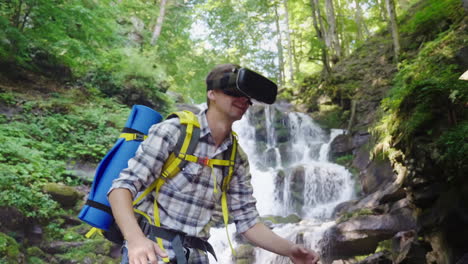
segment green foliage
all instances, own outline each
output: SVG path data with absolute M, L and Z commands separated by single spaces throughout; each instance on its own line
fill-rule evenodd
M 110 47 L 119 37 L 115 33 L 116 23 L 114 19 L 115 9 L 108 1 L 93 2 L 89 1 L 61 1 L 35 0 L 33 1 L 8 1 L 0 6 L 0 32 L 6 32 L 0 38 L 0 54 L 4 58 L 18 62 L 27 67 L 34 66 L 28 62 L 35 59 L 35 52 L 47 46 L 47 51 L 53 59 L 52 64 L 63 64 L 72 67 L 77 75 L 86 71 L 89 66 L 93 65 L 103 44 Z
M 440 136 L 436 142 L 436 144 L 440 156 L 436 157 L 437 161 L 446 169 L 449 175 L 453 176 L 447 180 L 455 179 L 453 177 L 457 175 L 463 177 L 467 170 L 468 162 L 468 144 L 466 140 L 468 133 L 468 122 L 466 120 L 454 127 L 446 131 Z
M 76 184 L 76 180 L 69 178 L 70 172 L 66 170 L 67 164 L 79 161 L 84 161 L 96 163 L 102 158 L 118 136 L 129 110 L 112 101 L 96 98 L 88 102 L 81 99 L 82 95 L 70 93 L 65 97 L 57 96 L 49 99 L 31 100 L 23 104 L 23 114 L 4 119 L 0 124 L 0 143 L 2 147 L 0 151 L 0 190 L 2 194 L 0 198 L 0 205 L 12 206 L 18 208 L 26 217 L 45 219 L 61 213 L 59 205 L 48 196 L 42 192 L 42 187 L 49 182 L 62 182 L 66 184 Z M 11 101 L 19 101 L 16 94 L 9 94 L 9 96 L 1 96 Z
M 415 136 L 437 137 L 449 127 L 456 125 L 458 120 L 463 120 L 467 114 L 464 105 L 468 98 L 468 87 L 467 83 L 458 79 L 462 72 L 457 65 L 452 64 L 456 53 L 467 44 L 463 41 L 468 37 L 466 32 L 460 31 L 458 32 L 450 31 L 441 35 L 435 40 L 426 44 L 415 60 L 402 62 L 400 69 L 395 79 L 394 84 L 387 98 L 382 101 L 382 109 L 380 122 L 373 129 L 374 133 L 380 135 L 380 149 L 384 152 L 389 151 L 396 142 L 402 142 L 410 147 Z M 462 141 L 456 144 L 462 145 Z M 446 116 L 450 118 L 440 118 Z
M 335 163 L 339 164 L 343 166 L 349 166 L 351 161 L 353 160 L 354 156 L 350 154 L 351 155 L 346 155 L 339 157 L 335 159 Z
M 322 126 L 326 128 L 338 128 L 343 127 L 345 123 L 349 116 L 349 111 L 343 111 L 342 108 L 337 105 L 319 105 L 319 111 L 312 114 L 314 120 L 318 122 Z
M 453 20 L 458 20 L 464 15 L 461 1 L 457 0 L 446 0 L 442 1 L 438 0 L 430 0 L 426 1 L 422 1 L 417 4 L 419 7 L 416 13 L 411 15 L 411 17 L 401 25 L 400 29 L 401 33 L 411 33 L 418 32 L 418 34 L 424 34 L 425 32 L 433 30 L 435 28 L 446 26 L 447 22 L 453 22 Z
M 20 260 L 20 251 L 19 244 L 12 238 L 3 233 L 0 232 L 0 262 L 3 263 L 10 264 L 18 263 Z

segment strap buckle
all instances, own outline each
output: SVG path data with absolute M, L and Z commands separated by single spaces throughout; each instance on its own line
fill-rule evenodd
M 209 165 L 209 158 L 207 157 L 199 157 L 197 161 L 197 163 L 202 165 L 207 166 Z
M 140 141 L 144 141 L 145 140 L 145 136 L 144 134 L 136 133 L 135 134 L 134 140 Z

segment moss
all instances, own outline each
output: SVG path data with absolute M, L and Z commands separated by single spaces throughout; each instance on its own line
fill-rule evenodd
M 343 111 L 343 109 L 337 105 L 319 105 L 319 111 L 312 113 L 313 119 L 319 123 L 322 127 L 327 128 L 340 128 L 344 126 L 349 116 L 349 111 Z
M 262 217 L 261 216 L 262 221 L 268 221 L 274 224 L 279 224 L 296 223 L 300 222 L 302 220 L 298 215 L 294 214 L 291 214 L 285 217 L 269 215 Z
M 347 212 L 341 215 L 336 221 L 338 223 L 346 222 L 347 221 L 351 219 L 359 216 L 370 215 L 374 215 L 374 213 L 371 209 L 367 208 L 361 208 L 363 209 L 359 209 L 352 212 Z
M 5 234 L 0 232 L 0 262 L 3 263 L 18 263 L 19 261 L 22 257 L 19 244 L 11 237 Z
M 115 263 L 119 263 L 119 260 L 110 258 L 109 256 L 111 249 L 112 243 L 102 238 L 103 239 L 90 240 L 85 243 L 81 246 L 72 248 L 67 251 L 67 253 L 54 255 L 60 261 L 65 261 L 72 260 L 78 263 L 104 263 L 108 264 Z
M 383 251 L 392 251 L 392 240 L 390 239 L 386 240 L 384 240 L 379 242 L 377 247 L 375 253 Z
M 334 162 L 343 166 L 349 167 L 349 166 L 352 161 L 354 157 L 353 155 L 347 155 L 343 156 L 336 158 Z

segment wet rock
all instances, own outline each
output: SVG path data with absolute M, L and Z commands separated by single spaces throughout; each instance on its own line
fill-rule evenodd
M 391 214 L 377 215 L 367 215 L 354 217 L 347 221 L 338 224 L 326 231 L 323 238 L 319 243 L 323 254 L 324 263 L 329 263 L 335 259 L 345 259 L 353 256 L 369 254 L 375 252 L 379 242 L 390 238 L 400 231 L 413 229 L 417 226 L 415 220 L 411 214 L 411 210 L 405 208 Z
M 352 138 L 348 135 L 338 135 L 338 136 L 334 138 L 330 145 L 330 155 L 333 159 L 341 156 L 348 155 L 352 154 L 353 150 Z
M 352 135 L 352 144 L 353 148 L 357 149 L 358 148 L 369 142 L 370 138 L 370 133 L 369 133 L 366 131 L 361 131 L 363 132 L 358 132 Z
M 269 167 L 275 168 L 277 165 L 277 149 L 275 148 L 268 148 L 264 156 L 265 157 L 264 162 L 264 166 Z
M 293 205 L 295 212 L 301 212 L 304 204 L 304 200 L 305 178 L 305 168 L 302 166 L 298 166 L 293 169 L 292 173 L 289 187 L 291 196 L 291 201 Z
M 279 170 L 276 175 L 275 178 L 274 182 L 275 188 L 275 195 L 276 199 L 282 202 L 284 197 L 285 176 L 285 174 L 283 170 Z

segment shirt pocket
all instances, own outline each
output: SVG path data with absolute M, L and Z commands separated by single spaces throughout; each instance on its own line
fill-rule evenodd
M 197 184 L 199 184 L 201 176 L 203 172 L 203 166 L 197 163 L 187 162 L 181 171 L 176 175 L 170 179 L 166 180 L 166 184 L 172 189 L 182 193 L 188 194 L 192 194 L 196 192 L 197 188 Z

